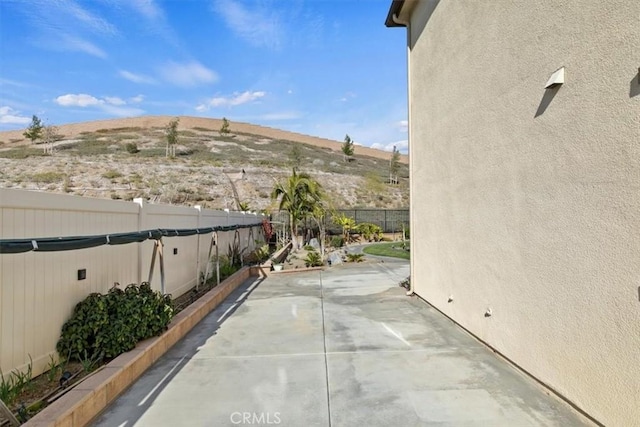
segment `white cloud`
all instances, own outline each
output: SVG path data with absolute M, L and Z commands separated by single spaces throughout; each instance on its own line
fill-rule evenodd
M 7 106 L 2 106 L 0 109 L 0 124 L 17 124 L 21 125 L 28 124 L 31 120 L 31 118 L 23 116 L 17 111 Z
M 103 39 L 113 37 L 119 34 L 117 27 L 102 17 L 100 13 L 95 13 L 90 10 L 91 1 L 83 5 L 73 0 L 33 0 L 28 7 L 22 8 L 31 26 L 29 33 L 34 35 L 34 40 L 36 44 L 45 49 L 56 51 L 68 51 L 85 53 L 103 59 L 109 55 L 91 40 L 96 37 Z
M 176 46 L 180 45 L 179 39 L 169 23 L 167 18 L 167 14 L 157 0 L 103 0 L 120 9 L 127 8 L 132 12 L 138 15 L 138 21 L 144 21 L 135 29 L 138 31 L 148 31 L 153 32 L 154 36 L 158 35 L 173 45 Z
M 126 106 L 127 102 L 119 97 L 110 97 L 98 98 L 88 94 L 67 94 L 56 97 L 53 101 L 61 106 L 68 107 L 96 108 L 110 115 L 122 117 L 134 116 L 143 114 L 145 111 L 139 108 Z M 131 99 L 138 99 L 142 101 L 143 97 L 141 94 Z
M 402 120 L 397 123 L 397 126 L 401 132 L 408 132 L 408 120 Z
M 394 142 L 386 144 L 379 143 L 375 143 L 371 145 L 371 149 L 372 148 L 389 152 L 392 152 L 394 146 L 402 153 L 406 154 L 408 150 L 408 140 L 402 140 L 400 141 Z
M 68 34 L 63 34 L 56 38 L 55 44 L 51 41 L 50 48 L 57 50 L 65 50 L 85 53 L 103 59 L 107 58 L 107 53 L 94 44 L 79 37 Z
M 96 98 L 90 95 L 86 94 L 65 94 L 67 95 L 58 96 L 54 101 L 59 105 L 67 107 L 72 106 L 83 107 L 100 105 L 105 103 L 105 101 Z
M 50 2 L 59 9 L 59 13 L 66 14 L 83 24 L 90 29 L 95 32 L 111 35 L 114 35 L 118 33 L 116 27 L 104 19 L 91 13 L 72 0 L 60 0 L 56 2 Z
M 161 67 L 159 71 L 164 80 L 175 85 L 186 87 L 195 86 L 208 83 L 214 83 L 218 81 L 219 77 L 214 71 L 207 68 L 198 62 L 194 61 L 187 63 L 182 63 L 170 62 Z
M 204 103 L 197 106 L 196 110 L 200 112 L 206 111 L 210 108 L 223 107 L 231 107 L 253 102 L 265 96 L 267 92 L 261 91 L 247 91 L 240 93 L 235 93 L 231 96 L 225 97 L 215 97 L 210 99 Z
M 152 0 L 129 0 L 130 6 L 132 7 L 142 15 L 146 18 L 153 21 L 158 20 L 164 19 L 164 12 L 159 5 Z
M 279 16 L 272 8 L 253 3 L 251 8 L 246 7 L 238 1 L 234 0 L 216 0 L 214 3 L 214 10 L 221 15 L 230 29 L 249 43 L 255 46 L 262 46 L 274 49 L 280 48 L 283 37 L 283 32 Z
M 341 102 L 345 102 L 356 97 L 357 96 L 355 93 L 351 92 L 347 92 L 340 100 Z
M 22 87 L 32 87 L 32 85 L 27 83 L 22 82 L 3 78 L 0 78 L 0 84 L 9 86 Z
M 118 97 L 106 97 L 103 99 L 107 102 L 106 103 L 117 106 L 125 105 L 126 103 L 127 102 Z
M 133 103 L 140 103 L 145 100 L 143 99 L 145 98 L 144 95 L 140 95 L 142 94 L 138 95 L 129 99 L 130 102 Z
M 119 70 L 118 73 L 121 77 L 135 83 L 150 84 L 156 83 L 155 79 L 151 77 L 144 75 L 135 73 L 125 70 Z

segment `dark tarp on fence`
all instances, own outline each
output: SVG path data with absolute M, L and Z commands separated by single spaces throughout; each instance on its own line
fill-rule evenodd
M 22 253 L 31 251 L 42 252 L 64 251 L 89 248 L 105 245 L 117 245 L 141 242 L 148 240 L 157 240 L 163 237 L 176 237 L 191 236 L 201 234 L 207 234 L 219 231 L 230 231 L 258 226 L 262 223 L 253 223 L 255 224 L 221 226 L 191 229 L 156 229 L 143 231 L 89 236 L 60 237 L 20 239 L 0 239 L 0 254 L 7 254 Z

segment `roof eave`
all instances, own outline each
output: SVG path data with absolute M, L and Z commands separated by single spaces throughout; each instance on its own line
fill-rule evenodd
M 397 22 L 393 20 L 394 15 L 399 16 L 403 6 L 406 0 L 393 0 L 390 7 L 385 23 L 386 27 L 405 27 L 405 25 Z

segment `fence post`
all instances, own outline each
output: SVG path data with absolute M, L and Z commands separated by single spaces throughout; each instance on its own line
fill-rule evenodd
M 200 234 L 197 234 L 197 243 L 196 241 L 197 246 L 196 251 L 196 289 L 198 289 L 200 284 L 200 262 L 201 264 L 200 255 Z M 197 224 L 196 228 L 201 228 L 202 209 L 201 205 L 195 205 L 194 207 L 198 212 L 197 220 Z
M 145 230 L 146 223 L 146 209 L 145 207 L 146 203 L 145 199 L 141 198 L 134 198 L 133 202 L 138 205 L 138 218 L 137 231 L 141 231 Z M 142 243 L 137 243 L 138 247 L 137 266 L 137 280 L 138 284 L 142 283 L 142 272 L 143 248 L 144 242 L 140 242 Z

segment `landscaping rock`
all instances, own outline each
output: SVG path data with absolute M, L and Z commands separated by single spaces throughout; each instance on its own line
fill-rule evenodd
M 334 265 L 338 265 L 343 263 L 340 253 L 336 252 L 333 252 L 329 254 L 328 259 L 329 265 L 334 266 Z

